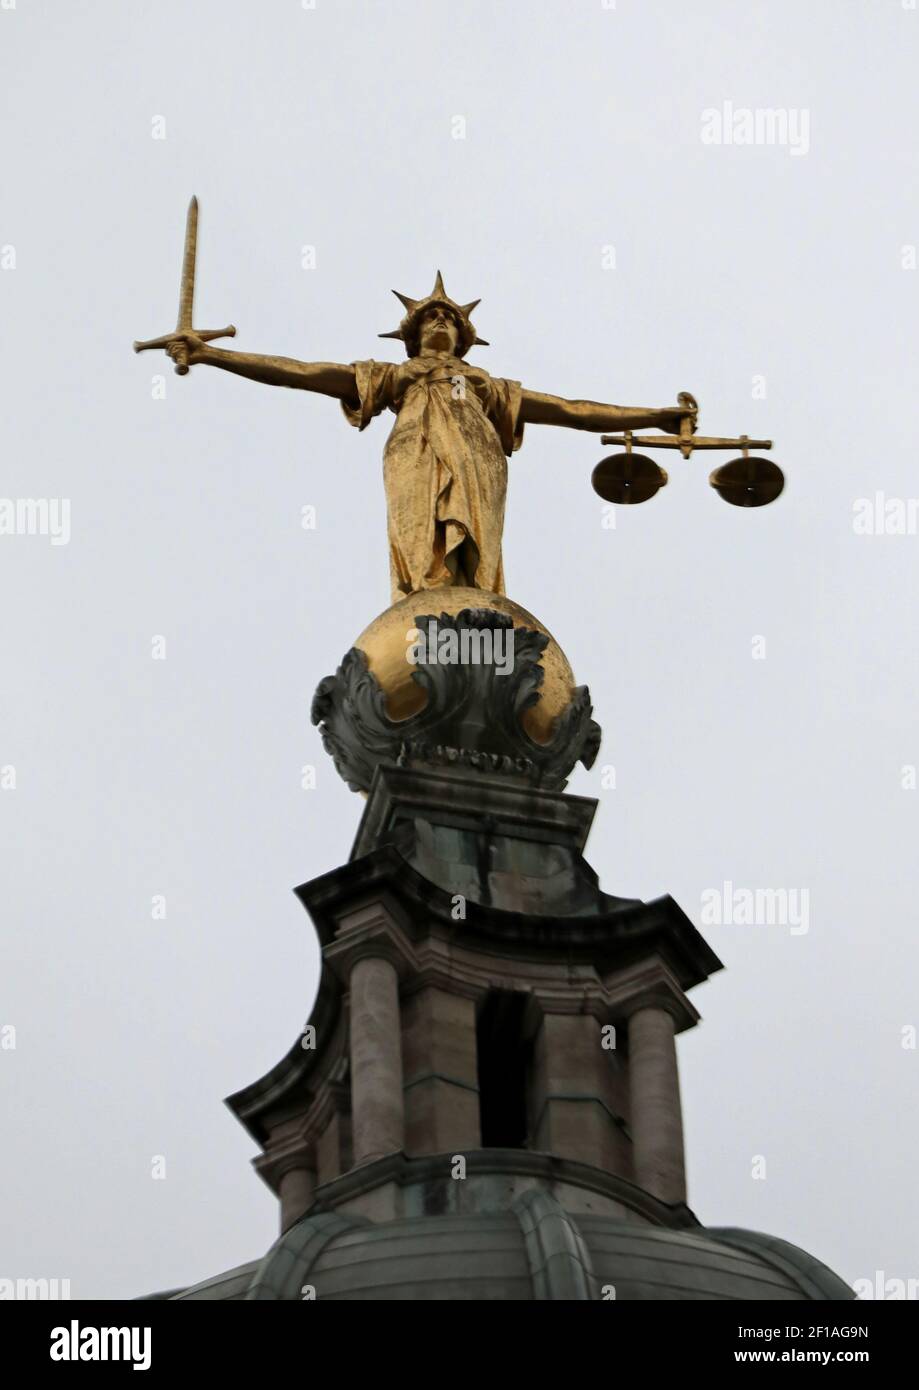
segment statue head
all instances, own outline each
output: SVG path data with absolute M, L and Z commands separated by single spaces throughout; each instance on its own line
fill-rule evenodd
M 416 332 L 418 349 L 410 355 L 427 352 L 440 352 L 455 356 L 458 352 L 462 327 L 461 323 L 447 306 L 435 302 L 427 307 L 420 316 Z
M 399 339 L 404 341 L 408 357 L 418 356 L 423 347 L 429 351 L 446 352 L 462 358 L 473 344 L 487 345 L 486 341 L 479 338 L 469 316 L 480 300 L 476 300 L 464 305 L 455 302 L 447 294 L 438 270 L 433 291 L 426 297 L 417 300 L 393 291 L 407 310 L 398 329 L 378 336 Z

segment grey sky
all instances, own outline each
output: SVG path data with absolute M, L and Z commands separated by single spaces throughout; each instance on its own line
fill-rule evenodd
M 693 995 L 705 1022 L 680 1042 L 692 1205 L 703 1222 L 760 1228 L 801 1244 L 849 1279 L 917 1275 L 918 1051 L 903 1047 L 903 1028 L 919 1025 L 916 848 L 919 792 L 902 788 L 902 767 L 919 764 L 915 595 L 919 535 L 856 535 L 856 499 L 917 497 L 919 272 L 903 269 L 903 247 L 919 243 L 919 14 L 897 0 L 565 3 L 230 3 L 0 2 L 0 248 L 15 247 L 15 267 L 0 271 L 2 496 L 71 499 L 71 543 L 0 535 L 4 673 L 0 706 L 0 766 L 16 767 L 16 788 L 0 791 L 3 894 L 0 1024 L 16 1026 L 16 1050 L 0 1050 L 4 1142 L 0 1148 L 0 1276 L 70 1277 L 74 1296 L 127 1296 L 193 1281 L 265 1252 L 276 1231 L 276 1202 L 247 1167 L 254 1147 L 220 1099 L 258 1077 L 288 1049 L 313 1002 L 319 952 L 291 888 L 346 859 L 363 804 L 340 784 L 309 723 L 310 694 L 389 597 L 380 458 L 387 422 L 357 435 L 331 400 L 266 388 L 199 367 L 181 381 L 161 355 L 133 356 L 129 343 L 173 326 L 185 209 L 193 190 L 201 200 L 197 325 L 238 324 L 238 347 L 334 361 L 397 354 L 375 336 L 399 322 L 391 289 L 427 294 L 438 266 L 454 298 L 479 297 L 477 362 L 537 389 L 638 405 L 667 405 L 685 388 L 700 399 L 702 432 L 771 434 L 789 483 L 782 501 L 759 513 L 724 507 L 705 483 L 720 455 L 666 460 L 670 487 L 605 530 L 589 472 L 605 451 L 591 436 L 532 427 L 512 463 L 504 560 L 509 594 L 549 625 L 592 694 L 605 739 L 596 769 L 573 777 L 571 791 L 603 797 L 588 853 L 607 891 L 650 898 L 669 891 L 700 925 L 703 892 L 723 885 L 809 890 L 809 927 L 703 926 L 728 969 Z M 725 104 L 809 113 L 809 148 L 703 144 L 703 111 Z M 300 790 L 302 765 L 316 764 L 318 788 Z M 300 528 L 302 506 L 317 507 L 316 531 Z M 167 638 L 167 660 L 150 658 L 155 635 Z

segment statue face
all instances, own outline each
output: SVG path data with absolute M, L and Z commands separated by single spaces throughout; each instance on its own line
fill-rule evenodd
M 454 318 L 448 309 L 438 305 L 432 305 L 422 316 L 419 326 L 419 346 L 421 351 L 455 354 L 459 340 L 458 327 Z

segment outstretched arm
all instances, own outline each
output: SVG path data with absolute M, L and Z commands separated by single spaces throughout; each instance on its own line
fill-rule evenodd
M 308 390 L 335 397 L 355 407 L 358 403 L 354 370 L 353 366 L 331 363 L 307 363 L 294 359 L 215 348 L 191 333 L 178 334 L 166 350 L 173 359 L 185 361 L 189 366 L 201 364 L 214 366 L 262 383 Z
M 520 418 L 523 423 L 555 425 L 595 432 L 623 429 L 659 428 L 665 432 L 679 434 L 681 420 L 694 416 L 692 407 L 679 405 L 660 409 L 637 407 L 626 407 L 581 400 L 572 400 L 523 389 Z

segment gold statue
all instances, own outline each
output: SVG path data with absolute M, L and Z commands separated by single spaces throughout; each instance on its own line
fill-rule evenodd
M 694 402 L 656 410 L 566 399 L 526 389 L 519 382 L 492 377 L 485 369 L 465 362 L 467 351 L 480 340 L 469 316 L 480 301 L 460 305 L 447 295 L 439 271 L 431 294 L 417 301 L 395 291 L 406 311 L 398 329 L 379 336 L 403 340 L 409 360 L 399 364 L 369 360 L 347 365 L 313 362 L 214 348 L 209 340 L 235 334 L 235 328 L 197 332 L 191 327 L 198 203 L 191 200 L 177 331 L 134 347 L 164 347 L 182 374 L 195 365 L 211 365 L 263 383 L 314 391 L 339 399 L 348 421 L 361 430 L 387 407 L 397 416 L 383 453 L 393 603 L 414 592 L 452 586 L 472 587 L 502 595 L 505 591 L 501 549 L 507 482 L 506 456 L 521 446 L 525 424 L 551 424 L 589 431 L 654 427 L 680 435 L 684 420 L 694 426 Z

